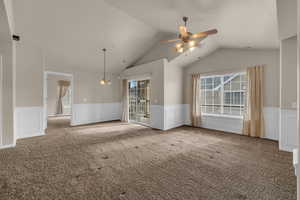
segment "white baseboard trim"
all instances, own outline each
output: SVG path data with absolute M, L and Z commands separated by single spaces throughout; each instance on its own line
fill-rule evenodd
M 0 146 L 0 151 L 2 149 L 13 148 L 17 145 L 15 144 L 12 144 L 8 145 L 4 145 Z
M 16 139 L 19 139 L 32 137 L 44 135 L 43 124 L 43 107 L 16 107 L 14 112 L 15 116 L 14 118 L 15 120 L 15 135 Z
M 71 126 L 83 125 L 88 124 L 102 122 L 108 121 L 119 120 L 121 119 L 121 103 L 103 103 L 99 104 L 74 104 L 72 110 L 73 108 L 73 114 L 71 122 Z

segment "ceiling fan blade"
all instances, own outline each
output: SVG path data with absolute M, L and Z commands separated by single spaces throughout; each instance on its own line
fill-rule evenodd
M 182 39 L 176 38 L 178 39 L 165 40 L 161 41 L 161 43 L 168 43 L 180 41 Z
M 188 36 L 187 29 L 185 26 L 179 26 L 179 31 L 182 37 L 184 37 Z
M 200 38 L 205 37 L 209 35 L 212 35 L 218 33 L 217 29 L 211 29 L 213 30 L 209 30 L 204 32 L 197 33 L 192 35 L 192 38 Z

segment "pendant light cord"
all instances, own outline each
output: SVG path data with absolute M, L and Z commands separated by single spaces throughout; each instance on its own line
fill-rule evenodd
M 105 48 L 103 49 L 104 55 L 104 80 L 106 80 L 106 49 Z

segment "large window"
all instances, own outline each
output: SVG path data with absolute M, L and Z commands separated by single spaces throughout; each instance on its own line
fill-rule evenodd
M 247 82 L 245 73 L 241 72 L 242 73 L 236 73 L 221 75 L 209 76 L 201 77 L 201 110 L 202 114 L 228 115 L 237 116 L 242 116 L 244 111 L 246 90 L 246 86 Z

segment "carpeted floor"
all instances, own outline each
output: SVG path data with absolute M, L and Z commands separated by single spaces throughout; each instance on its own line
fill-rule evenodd
M 216 200 L 250 200 L 289 200 L 296 199 L 296 181 L 292 164 L 292 153 L 279 152 L 277 143 L 269 140 L 255 139 L 237 135 L 188 127 L 183 127 L 164 132 L 155 130 L 137 125 L 133 125 L 117 122 L 105 123 L 69 128 L 67 120 L 54 118 L 49 120 L 49 128 L 45 136 L 19 140 L 16 148 L 0 150 L 0 199 L 11 200 L 38 199 L 42 200 L 55 199 L 70 200 L 74 199 L 83 200 L 93 199 L 104 200 Z

